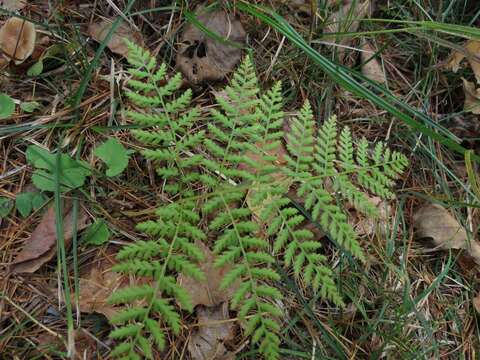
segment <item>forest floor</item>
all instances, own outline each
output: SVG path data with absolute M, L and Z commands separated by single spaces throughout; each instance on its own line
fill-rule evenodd
M 12 33 L 32 30 L 33 39 L 18 41 L 16 48 L 31 46 L 26 57 L 8 58 L 6 34 L 0 33 L 0 149 L 0 358 L 25 359 L 67 359 L 69 326 L 74 328 L 75 359 L 108 359 L 112 346 L 110 316 L 114 310 L 106 301 L 112 291 L 130 280 L 110 271 L 120 246 L 146 238 L 135 226 L 151 217 L 160 203 L 169 201 L 152 167 L 139 153 L 143 146 L 130 133 L 131 124 L 123 111 L 129 101 L 122 92 L 127 80 L 127 50 L 121 40 L 124 36 L 150 51 L 167 66 L 167 73 L 184 72 L 183 89 L 192 88 L 194 105 L 208 110 L 244 55 L 251 56 L 262 90 L 281 80 L 285 112 L 289 117 L 308 99 L 319 125 L 335 114 L 340 126 L 349 126 L 355 139 L 366 138 L 370 144 L 383 143 L 407 156 L 410 163 L 404 175 L 396 183 L 394 200 L 372 199 L 382 215 L 373 221 L 350 209 L 344 209 L 367 256 L 364 265 L 324 239 L 327 256 L 346 306 L 341 308 L 325 300 L 292 276 L 290 269 L 281 267 L 283 280 L 274 285 L 282 292 L 284 316 L 280 333 L 281 359 L 476 359 L 480 357 L 480 285 L 478 281 L 480 226 L 480 3 L 475 0 L 434 1 L 426 0 L 303 1 L 299 0 L 240 1 L 128 0 L 0 1 L 0 27 L 15 17 Z M 195 353 L 189 345 L 202 327 L 208 327 L 209 313 L 198 310 L 183 314 L 180 335 L 167 332 L 167 348 L 153 358 L 172 359 L 255 359 L 260 357 L 236 321 L 207 346 L 218 348 L 215 356 Z M 44 169 L 29 151 L 35 144 L 52 153 L 62 152 L 66 158 L 52 157 L 71 165 L 74 191 L 61 191 L 55 179 L 44 182 L 34 178 Z M 182 57 L 181 48 L 198 40 L 216 43 L 215 33 L 224 31 L 227 25 L 230 40 L 243 42 L 242 48 L 212 55 L 212 45 Z M 305 40 L 301 43 L 293 40 L 280 22 L 268 24 L 249 10 L 257 4 L 273 10 Z M 197 6 L 211 6 L 231 14 L 231 24 L 195 16 Z M 103 41 L 112 25 L 117 27 L 110 42 Z M 82 160 L 93 170 L 87 174 L 78 167 Z M 236 312 L 222 309 L 228 319 L 236 319 Z M 61 210 L 59 197 L 66 199 Z

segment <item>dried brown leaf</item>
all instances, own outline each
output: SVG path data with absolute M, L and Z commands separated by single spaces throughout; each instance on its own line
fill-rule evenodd
M 463 45 L 464 49 L 464 52 L 456 51 L 453 52 L 450 57 L 447 64 L 447 68 L 451 69 L 453 72 L 457 72 L 463 59 L 466 57 L 474 73 L 476 78 L 477 84 L 480 84 L 480 41 L 476 40 L 469 40 Z
M 0 0 L 0 8 L 9 11 L 18 11 L 22 9 L 26 6 L 27 2 L 27 0 Z
M 107 46 L 112 52 L 126 57 L 128 54 L 128 49 L 125 38 L 138 45 L 143 46 L 144 42 L 141 34 L 126 23 L 122 23 L 113 34 Z M 110 30 L 112 24 L 112 20 L 104 20 L 99 22 L 93 23 L 88 27 L 88 34 L 95 40 L 100 43 L 104 40 Z
M 476 296 L 472 299 L 472 303 L 476 311 L 480 314 L 480 291 L 479 291 Z
M 224 344 L 225 342 L 233 339 L 235 335 L 234 331 L 235 329 L 234 322 L 229 321 L 229 316 L 227 302 L 213 307 L 199 306 L 196 311 L 198 318 L 199 326 L 197 331 L 189 338 L 188 347 L 192 360 L 233 360 L 235 357 L 233 353 L 228 351 Z
M 201 30 L 191 23 L 187 25 L 180 39 L 180 44 L 176 59 L 177 64 L 182 73 L 193 83 L 200 83 L 204 81 L 211 81 L 223 79 L 227 74 L 233 70 L 240 60 L 242 55 L 241 46 L 245 40 L 246 33 L 240 21 L 236 19 L 231 15 L 222 10 L 209 12 L 201 7 L 196 13 L 197 19 L 209 30 L 227 40 L 228 43 L 218 41 L 208 36 Z M 231 46 L 234 42 L 238 46 Z
M 478 242 L 468 238 L 466 230 L 461 225 L 450 213 L 448 210 L 437 204 L 427 204 L 416 211 L 413 216 L 414 226 L 416 230 L 415 235 L 417 239 L 431 239 L 436 248 L 447 250 L 450 249 L 465 249 L 470 256 L 475 260 L 477 264 L 480 264 L 480 245 Z
M 96 358 L 97 344 L 93 337 L 87 335 L 86 329 L 81 328 L 74 330 L 74 343 L 75 347 L 74 356 L 74 360 L 92 359 Z M 46 359 L 49 359 L 51 354 L 55 352 L 64 352 L 67 350 L 66 345 L 61 338 L 55 336 L 47 332 L 43 332 L 36 336 L 35 340 L 37 344 L 36 349 L 40 354 L 44 355 Z
M 114 291 L 123 285 L 124 279 L 120 273 L 112 271 L 112 266 L 116 264 L 115 257 L 115 252 L 113 248 L 109 248 L 106 254 L 95 260 L 85 274 L 81 276 L 79 284 L 79 307 L 81 312 L 91 313 L 94 312 L 100 313 L 111 319 L 119 310 L 120 308 L 107 303 L 107 300 Z M 74 295 L 72 295 L 72 303 L 74 300 Z
M 346 0 L 338 11 L 332 14 L 329 18 L 329 25 L 325 27 L 324 34 L 332 33 L 351 32 L 356 32 L 358 29 L 360 24 L 360 20 L 366 17 L 369 17 L 372 11 L 372 0 L 366 0 L 361 2 L 350 0 Z M 341 46 L 339 53 L 340 58 L 344 58 L 344 48 L 350 46 L 352 39 L 351 37 L 342 36 L 337 43 Z
M 361 52 L 362 72 L 363 75 L 371 80 L 375 81 L 382 84 L 386 83 L 386 78 L 381 65 L 378 59 L 374 56 L 376 52 L 370 43 L 365 40 L 362 44 L 361 48 L 363 51 Z
M 16 17 L 12 17 L 6 21 L 0 29 L 0 49 L 5 57 L 10 60 L 14 60 L 15 64 L 20 64 L 26 60 L 32 53 L 35 47 L 36 33 L 34 24 L 28 21 Z
M 204 253 L 205 257 L 205 261 L 200 266 L 206 277 L 206 281 L 199 281 L 181 274 L 177 277 L 177 281 L 190 295 L 193 306 L 195 306 L 199 304 L 207 306 L 213 306 L 230 300 L 234 292 L 238 289 L 239 283 L 238 281 L 228 289 L 220 289 L 220 285 L 225 274 L 231 270 L 231 266 L 217 267 L 214 265 L 215 257 L 208 247 L 202 243 L 197 243 Z
M 392 208 L 390 204 L 386 201 L 381 199 L 380 197 L 374 196 L 373 197 L 367 196 L 368 201 L 375 206 L 378 210 L 378 216 L 375 218 L 357 214 L 359 219 L 357 221 L 353 221 L 352 225 L 354 228 L 356 233 L 360 235 L 372 235 L 377 233 L 377 230 L 384 234 L 388 227 L 387 225 L 390 217 L 392 214 Z
M 463 84 L 465 97 L 464 104 L 464 111 L 472 113 L 478 115 L 480 114 L 480 88 L 476 88 L 475 84 L 464 79 L 463 80 Z
M 32 233 L 29 239 L 26 240 L 23 248 L 20 253 L 16 256 L 10 267 L 11 273 L 32 273 L 39 269 L 42 265 L 52 259 L 55 255 L 57 250 L 56 245 L 57 240 L 56 233 L 55 208 L 53 204 L 49 206 L 38 225 Z M 64 238 L 66 248 L 70 245 L 73 234 L 73 214 L 71 202 L 66 202 L 63 209 L 64 219 Z M 87 225 L 88 218 L 86 212 L 80 207 L 77 220 L 77 231 L 84 229 Z

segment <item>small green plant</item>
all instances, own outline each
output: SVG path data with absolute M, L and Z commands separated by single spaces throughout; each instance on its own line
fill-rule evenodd
M 128 165 L 129 158 L 130 152 L 126 150 L 122 144 L 115 138 L 111 138 L 101 145 L 95 149 L 94 154 L 104 161 L 107 166 L 106 175 L 109 177 L 114 177 L 122 173 Z
M 232 268 L 224 277 L 222 284 L 225 289 L 236 281 L 242 281 L 231 300 L 231 307 L 245 323 L 245 332 L 266 359 L 280 359 L 280 336 L 282 310 L 276 305 L 283 296 L 274 284 L 281 279 L 275 264 L 279 261 L 287 267 L 293 267 L 295 277 L 338 305 L 343 303 L 326 258 L 321 251 L 321 242 L 303 226 L 305 217 L 286 195 L 289 189 L 294 189 L 310 215 L 337 244 L 363 261 L 364 254 L 342 208 L 342 201 L 349 201 L 369 216 L 375 216 L 376 208 L 370 204 L 363 190 L 388 198 L 393 196 L 391 188 L 408 163 L 404 155 L 389 150 L 380 142 L 370 154 L 367 141 L 362 139 L 355 147 L 350 131 L 345 127 L 338 136 L 336 119 L 332 116 L 318 130 L 308 101 L 290 123 L 290 132 L 283 131 L 281 84 L 277 83 L 266 93 L 260 94 L 253 65 L 248 58 L 240 65 L 224 95 L 216 97 L 218 107 L 212 111 L 205 130 L 198 131 L 200 110 L 190 107 L 191 90 L 175 96 L 182 80 L 178 74 L 166 81 L 166 65 L 157 66 L 155 58 L 130 42 L 129 61 L 131 65 L 128 96 L 140 111 L 132 109 L 126 113 L 135 123 L 147 128 L 133 131 L 133 135 L 148 147 L 141 153 L 154 163 L 166 194 L 171 196 L 173 202 L 158 205 L 157 219 L 138 224 L 138 228 L 150 236 L 150 240 L 137 242 L 126 246 L 118 253 L 116 271 L 151 278 L 149 285 L 122 288 L 111 296 L 110 302 L 129 305 L 111 321 L 117 328 L 110 334 L 118 343 L 111 356 L 133 359 L 141 357 L 154 358 L 152 342 L 160 349 L 165 348 L 165 327 L 175 335 L 181 332 L 181 317 L 175 301 L 184 309 L 191 311 L 192 305 L 186 292 L 174 279 L 180 272 L 201 282 L 205 278 L 198 264 L 204 258 L 196 242 L 214 238 L 213 249 L 217 256 L 216 265 L 230 264 Z M 277 167 L 277 154 L 283 138 L 287 141 L 286 167 Z M 249 202 L 245 201 L 247 190 L 254 185 L 255 191 Z M 275 182 L 278 172 L 288 178 L 288 182 Z M 252 206 L 261 209 L 258 220 L 251 210 Z
M 57 167 L 57 154 L 52 154 L 47 150 L 35 145 L 31 145 L 27 148 L 26 155 L 26 159 L 35 169 L 32 176 L 32 181 L 37 188 L 42 191 L 55 191 L 55 172 L 59 171 L 60 192 L 66 192 L 81 187 L 85 181 L 87 176 L 91 175 L 91 170 L 87 162 L 79 160 L 75 160 L 66 154 L 60 154 L 59 163 Z

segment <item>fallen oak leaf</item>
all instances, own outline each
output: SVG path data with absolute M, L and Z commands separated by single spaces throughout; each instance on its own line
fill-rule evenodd
M 116 315 L 121 308 L 110 304 L 107 301 L 111 294 L 119 287 L 123 286 L 126 279 L 120 273 L 112 271 L 112 268 L 116 263 L 115 257 L 116 251 L 113 247 L 109 247 L 104 255 L 96 259 L 91 263 L 89 268 L 80 276 L 79 287 L 79 308 L 81 312 L 89 313 L 96 312 L 104 315 L 109 319 Z M 72 294 L 71 300 L 74 304 L 75 294 Z
M 472 239 L 470 240 L 465 229 L 461 225 L 445 208 L 437 204 L 427 204 L 416 211 L 413 216 L 413 221 L 415 230 L 415 235 L 417 239 L 424 239 L 428 238 L 432 239 L 433 243 L 436 248 L 445 250 L 452 249 L 464 249 L 474 259 L 477 264 L 480 264 L 480 244 Z
M 233 353 L 227 350 L 224 343 L 234 338 L 235 322 L 229 321 L 228 305 L 225 301 L 224 303 L 211 307 L 199 306 L 196 311 L 198 318 L 199 325 L 198 330 L 194 332 L 190 338 L 187 346 L 191 356 L 192 360 L 233 360 L 235 357 Z
M 0 49 L 8 60 L 13 60 L 16 65 L 23 63 L 33 52 L 35 46 L 36 32 L 34 24 L 28 21 L 16 17 L 12 17 L 6 21 L 0 29 Z
M 127 39 L 138 45 L 143 46 L 144 42 L 141 33 L 135 30 L 127 24 L 123 23 L 115 30 L 106 46 L 114 53 L 127 57 L 128 55 L 128 46 L 124 39 Z M 109 32 L 112 25 L 112 20 L 104 20 L 102 21 L 90 24 L 88 28 L 88 33 L 96 42 L 102 43 Z
M 240 60 L 242 55 L 241 45 L 245 42 L 246 33 L 240 21 L 229 14 L 222 10 L 210 12 L 200 7 L 195 13 L 196 19 L 201 25 L 223 39 L 224 41 L 210 37 L 191 22 L 187 25 L 180 39 L 180 44 L 177 55 L 176 60 L 177 65 L 186 78 L 194 83 L 200 83 L 208 80 L 213 81 L 223 79 L 227 74 L 233 70 Z
M 234 285 L 226 289 L 221 289 L 220 286 L 223 279 L 224 275 L 230 271 L 231 267 L 227 265 L 222 267 L 215 267 L 215 257 L 208 247 L 201 242 L 197 242 L 197 246 L 201 248 L 205 256 L 205 261 L 199 266 L 205 275 L 206 281 L 201 282 L 192 278 L 185 276 L 182 272 L 177 278 L 177 283 L 183 287 L 190 296 L 193 308 L 197 305 L 213 306 L 226 301 L 230 300 L 240 284 L 238 280 Z
M 39 269 L 44 264 L 52 259 L 55 255 L 57 251 L 56 244 L 57 240 L 56 229 L 56 221 L 55 208 L 52 203 L 43 216 L 40 222 L 31 234 L 30 238 L 26 240 L 23 248 L 20 253 L 16 256 L 10 267 L 10 273 L 32 273 Z M 66 248 L 70 245 L 73 234 L 73 209 L 72 202 L 65 202 L 63 209 L 64 223 L 64 239 Z M 77 221 L 77 231 L 84 229 L 87 225 L 88 215 L 80 206 Z

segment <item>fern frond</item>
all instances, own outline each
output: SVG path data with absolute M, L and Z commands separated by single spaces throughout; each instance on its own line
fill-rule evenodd
M 126 307 L 111 320 L 117 327 L 111 334 L 118 341 L 111 356 L 133 359 L 142 357 L 153 358 L 152 345 L 163 350 L 167 331 L 177 335 L 181 330 L 181 318 L 177 306 L 192 312 L 193 308 L 188 292 L 176 282 L 175 276 L 180 273 L 200 281 L 206 280 L 199 266 L 205 257 L 196 242 L 214 239 L 213 251 L 216 256 L 215 266 L 231 266 L 219 285 L 224 289 L 238 283 L 229 305 L 246 324 L 245 332 L 267 360 L 278 359 L 280 352 L 281 311 L 276 304 L 283 296 L 274 284 L 281 279 L 274 265 L 278 259 L 293 270 L 294 277 L 339 306 L 344 304 L 335 284 L 333 270 L 329 268 L 320 240 L 304 227 L 306 219 L 286 194 L 293 188 L 310 216 L 336 242 L 360 259 L 364 259 L 363 251 L 342 207 L 342 201 L 347 201 L 369 216 L 375 216 L 377 208 L 369 202 L 365 190 L 386 198 L 392 197 L 394 180 L 402 174 L 408 162 L 402 154 L 392 151 L 379 142 L 371 152 L 367 140 L 361 140 L 356 147 L 347 127 L 338 136 L 336 117 L 328 119 L 317 129 L 311 105 L 306 101 L 296 116 L 291 119 L 288 130 L 284 130 L 283 121 L 281 83 L 275 83 L 271 89 L 261 95 L 253 65 L 248 57 L 242 62 L 224 91 L 216 96 L 217 106 L 212 110 L 206 126 L 198 130 L 199 108 L 191 108 L 192 90 L 180 91 L 181 75 L 168 77 L 166 64 L 158 65 L 151 53 L 129 42 L 129 75 L 127 96 L 135 106 L 124 114 L 141 128 L 131 131 L 136 139 L 147 147 L 141 150 L 144 158 L 151 161 L 162 183 L 162 190 L 172 202 L 160 206 L 156 212 L 157 218 L 138 224 L 137 228 L 151 238 L 125 246 L 118 254 L 114 270 L 148 278 L 148 285 L 125 287 L 113 293 L 108 301 Z M 282 139 L 286 140 L 287 154 L 280 159 Z

